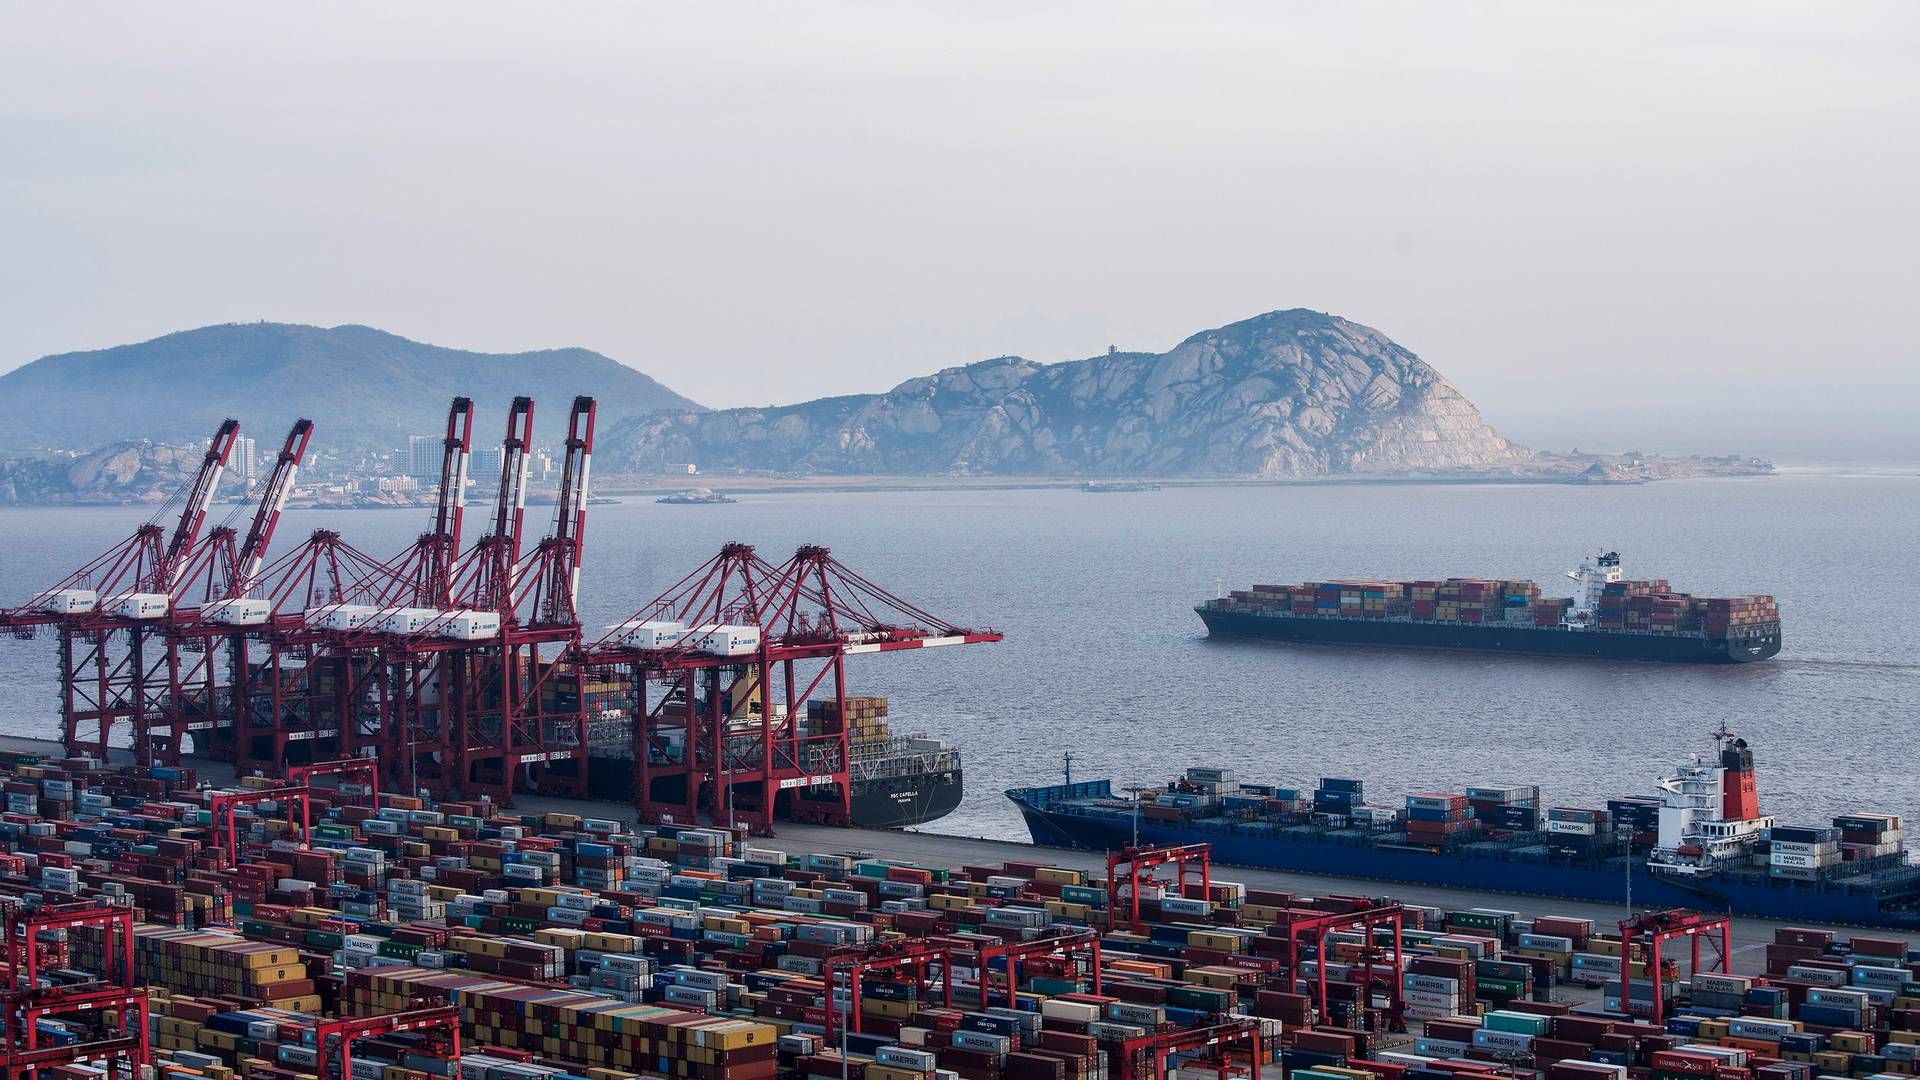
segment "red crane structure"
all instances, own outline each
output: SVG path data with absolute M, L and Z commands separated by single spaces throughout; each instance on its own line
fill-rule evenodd
M 827 988 L 825 1038 L 829 1045 L 839 1039 L 842 1028 L 857 1033 L 862 1031 L 863 981 L 873 976 L 912 980 L 919 994 L 936 991 L 943 1006 L 951 1008 L 955 949 L 951 942 L 936 937 L 861 945 L 834 951 L 820 962 Z M 837 988 L 846 987 L 846 1004 L 836 1008 Z
M 125 1062 L 134 1078 L 152 1061 L 147 990 L 135 985 L 132 910 L 93 903 L 78 903 L 30 909 L 15 906 L 6 912 L 5 987 L 0 989 L 0 1079 L 17 1080 L 41 1076 L 41 1070 L 92 1062 Z M 70 931 L 83 928 L 97 931 L 103 939 L 100 980 L 72 985 L 38 985 L 42 948 L 63 950 Z M 58 1045 L 41 1046 L 40 1021 L 54 1018 L 91 1035 Z M 63 956 L 50 956 L 50 967 L 68 967 Z
M 243 681 L 244 643 L 248 628 L 270 621 L 271 602 L 253 594 L 281 515 L 293 491 L 297 473 L 311 439 L 313 423 L 302 418 L 293 424 L 255 505 L 247 532 L 242 536 L 229 522 L 217 526 L 203 543 L 176 596 L 171 619 L 163 626 L 162 643 L 166 650 L 169 690 L 162 702 L 161 722 L 148 726 L 154 762 L 176 765 L 190 737 L 211 739 L 219 715 L 232 699 L 231 688 Z
M 1203 844 L 1140 848 L 1130 847 L 1107 854 L 1107 881 L 1109 927 L 1116 930 L 1121 924 L 1122 901 L 1126 903 L 1128 917 L 1125 925 L 1138 929 L 1142 924 L 1140 896 L 1142 885 L 1154 883 L 1153 869 L 1169 865 L 1175 866 L 1175 896 L 1187 898 L 1190 865 L 1197 866 L 1201 900 L 1210 893 L 1210 845 Z
M 353 777 L 367 788 L 365 796 L 371 809 L 378 810 L 380 805 L 380 782 L 378 761 L 372 758 L 360 757 L 312 763 L 295 764 L 288 767 L 286 775 L 288 785 L 311 787 L 311 780 L 325 776 L 337 777 L 342 782 L 341 793 L 345 794 L 344 782 Z
M 1193 1055 L 1196 1059 L 1213 1065 L 1223 1080 L 1228 1072 L 1230 1055 L 1238 1044 L 1246 1044 L 1249 1080 L 1259 1080 L 1263 1048 L 1260 1022 L 1255 1019 L 1234 1019 L 1215 1025 L 1178 1031 L 1153 1033 L 1123 1040 L 1119 1044 L 1119 1052 L 1111 1057 L 1114 1080 L 1164 1080 L 1169 1075 L 1168 1060 L 1175 1055 Z
M 157 757 L 177 761 L 178 743 L 155 738 L 178 687 L 176 654 L 161 638 L 175 614 L 175 599 L 198 555 L 206 519 L 240 430 L 237 420 L 220 423 L 191 481 L 129 537 L 18 607 L 0 613 L 0 624 L 30 638 L 39 625 L 57 627 L 61 694 L 62 737 L 69 753 L 106 760 L 116 727 L 125 725 L 138 763 L 153 764 Z M 177 505 L 179 512 L 171 531 L 161 522 Z
M 1732 917 L 1724 914 L 1713 914 L 1681 909 L 1641 913 L 1619 923 L 1623 950 L 1621 986 L 1621 1012 L 1630 1016 L 1636 1012 L 1632 997 L 1631 953 L 1633 945 L 1643 943 L 1647 946 L 1647 970 L 1654 986 L 1650 1007 L 1650 1022 L 1656 1026 L 1663 1025 L 1665 1015 L 1664 988 L 1667 982 L 1662 955 L 1662 944 L 1681 938 L 1687 939 L 1691 946 L 1690 976 L 1701 972 L 1701 944 L 1704 939 L 1716 953 L 1713 970 L 1730 973 Z
M 1316 975 L 1306 989 L 1315 1004 L 1322 1023 L 1328 1015 L 1328 933 L 1359 930 L 1364 942 L 1360 965 L 1362 1015 L 1355 1018 L 1355 1026 L 1367 1026 L 1369 1018 L 1380 1012 L 1371 1006 L 1376 972 L 1381 975 L 1387 998 L 1386 1014 L 1388 1030 L 1403 1030 L 1405 1009 L 1400 972 L 1404 969 L 1403 932 L 1406 910 L 1402 905 L 1387 903 L 1351 911 L 1334 913 L 1292 908 L 1281 911 L 1281 919 L 1270 926 L 1266 933 L 1286 939 L 1284 962 L 1287 987 L 1292 988 L 1310 946 Z M 1392 927 L 1391 956 L 1376 959 L 1375 929 Z
M 757 834 L 770 836 L 781 796 L 791 798 L 789 817 L 844 824 L 850 820 L 852 761 L 844 670 L 847 655 L 1002 640 L 999 632 L 956 627 L 897 597 L 835 560 L 825 546 L 805 545 L 780 566 L 770 565 L 747 544 L 727 543 L 718 554 L 583 651 L 583 666 L 609 671 L 633 688 L 632 747 L 635 807 L 642 819 L 696 821 L 703 808 L 715 822 L 742 822 Z M 799 709 L 818 692 L 832 706 L 810 716 Z
M 1063 960 L 1071 964 L 1083 963 L 1090 973 L 1092 994 L 1102 994 L 1101 947 L 1099 933 L 1089 929 L 1067 931 L 1022 941 L 1006 941 L 995 944 L 983 944 L 976 950 L 978 977 L 978 1009 L 988 1008 L 993 981 L 991 970 L 995 960 L 1004 963 L 1008 992 L 1005 1003 L 1012 1007 L 1019 984 L 1019 966 L 1023 960 L 1046 958 Z
M 337 1057 L 339 1063 L 338 1076 L 341 1080 L 350 1080 L 354 1075 L 352 1064 L 352 1043 L 359 1038 L 406 1032 L 422 1032 L 439 1045 L 434 1048 L 444 1052 L 446 1059 L 456 1062 L 460 1059 L 460 1010 L 458 1006 L 444 1005 L 364 1017 L 351 1017 L 317 1021 L 314 1025 L 315 1075 L 323 1080 L 330 1080 L 335 1075 L 330 1066 Z
M 445 601 L 388 618 L 371 630 L 349 635 L 349 644 L 378 640 L 383 656 L 375 729 L 382 733 L 381 756 L 392 782 L 465 798 L 484 797 L 509 805 L 518 786 L 573 797 L 586 794 L 586 720 L 578 665 L 566 661 L 579 647 L 578 580 L 584 544 L 596 402 L 582 395 L 572 402 L 552 528 L 527 552 L 522 541 L 533 401 L 519 397 L 510 409 L 493 529 L 462 560 L 463 570 Z

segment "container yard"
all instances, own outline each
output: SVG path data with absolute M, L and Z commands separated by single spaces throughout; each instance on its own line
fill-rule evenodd
M 105 1074 L 101 1061 L 152 1066 L 157 1077 L 311 1077 L 629 1077 L 1094 1078 L 1271 1073 L 1436 1080 L 1444 1076 L 1795 1077 L 1909 1074 L 1920 1039 L 1920 971 L 1905 939 L 1655 910 L 1622 925 L 1617 909 L 1378 896 L 1326 879 L 1287 889 L 1259 871 L 1222 879 L 1206 845 L 1135 849 L 1099 857 L 985 842 L 814 827 L 775 846 L 736 829 L 635 824 L 557 799 L 519 810 L 378 794 L 363 762 L 218 787 L 188 768 L 117 766 L 12 751 L 0 756 L 0 781 L 17 809 L 0 818 L 0 890 L 10 895 L 10 951 L 9 1058 L 73 1078 Z M 909 857 L 844 850 L 848 838 L 915 849 Z M 803 847 L 823 836 L 841 850 Z
M 1283 585 L 1258 584 L 1203 603 L 1195 609 L 1212 634 L 1307 642 L 1460 649 L 1703 663 L 1740 663 L 1771 658 L 1781 647 L 1780 612 L 1773 596 L 1703 597 L 1675 591 L 1665 579 L 1624 580 L 1618 552 L 1607 552 L 1567 574 L 1575 583 L 1572 597 L 1546 597 L 1536 581 L 1460 577 L 1412 581 L 1342 580 Z

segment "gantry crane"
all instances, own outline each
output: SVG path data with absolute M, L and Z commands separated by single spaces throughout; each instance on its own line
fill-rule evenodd
M 998 632 L 957 627 L 892 594 L 835 560 L 826 546 L 804 545 L 785 563 L 773 567 L 745 544 L 729 543 L 713 558 L 585 649 L 586 662 L 633 687 L 632 745 L 635 807 L 644 819 L 696 820 L 702 809 L 715 821 L 738 822 L 766 836 L 785 797 L 789 816 L 843 824 L 851 820 L 851 781 L 856 769 L 848 721 L 845 663 L 847 655 L 1002 640 Z M 815 716 L 799 711 L 818 692 L 833 704 Z
M 153 764 L 157 748 L 152 729 L 163 717 L 177 684 L 168 666 L 172 655 L 162 637 L 175 617 L 175 596 L 199 550 L 203 527 L 241 428 L 230 418 L 218 426 L 191 481 L 130 537 L 19 606 L 0 613 L 0 623 L 21 636 L 31 636 L 38 626 L 51 625 L 57 629 L 60 666 L 62 738 L 68 753 L 106 760 L 116 727 L 125 724 L 136 760 Z M 171 531 L 161 522 L 176 505 L 180 509 Z M 157 747 L 162 758 L 177 755 L 178 745 Z

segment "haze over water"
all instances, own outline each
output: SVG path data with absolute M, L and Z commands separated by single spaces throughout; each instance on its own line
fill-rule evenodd
M 776 563 L 802 543 L 822 543 L 864 575 L 952 622 L 1005 630 L 1006 643 L 850 660 L 850 692 L 888 695 L 896 731 L 926 731 L 963 747 L 968 798 L 934 830 L 1025 840 L 1025 830 L 1001 788 L 1060 780 L 1062 753 L 1073 751 L 1075 777 L 1157 783 L 1196 763 L 1232 767 L 1245 779 L 1309 786 L 1320 775 L 1360 776 L 1374 801 L 1477 783 L 1539 783 L 1550 803 L 1579 804 L 1648 791 L 1666 766 L 1709 748 L 1708 732 L 1723 721 L 1755 744 L 1763 808 L 1789 824 L 1818 824 L 1833 813 L 1870 808 L 1920 816 L 1920 780 L 1909 762 L 1920 693 L 1914 614 L 1920 607 L 1912 550 L 1920 531 L 1920 469 L 1790 471 L 1770 479 L 1667 482 L 1635 487 L 1379 484 L 1172 488 L 1152 493 L 1096 495 L 1067 490 L 751 494 L 732 506 L 676 508 L 641 498 L 591 508 L 583 584 L 584 617 L 595 627 L 621 619 L 732 540 L 751 542 Z M 1706 594 L 1772 592 L 1781 598 L 1787 645 L 1778 660 L 1749 666 L 1701 667 L 1208 641 L 1190 606 L 1225 586 L 1322 578 L 1472 576 L 1534 578 L 1555 595 L 1582 553 L 1620 549 L 1628 577 L 1666 577 L 1680 590 Z M 17 603 L 124 535 L 150 512 L 142 508 L 35 508 L 0 511 L 0 602 Z M 0 733 L 48 737 L 58 733 L 52 638 L 0 642 Z M 426 511 L 295 511 L 280 526 L 282 552 L 324 523 L 370 554 L 394 553 L 425 527 Z

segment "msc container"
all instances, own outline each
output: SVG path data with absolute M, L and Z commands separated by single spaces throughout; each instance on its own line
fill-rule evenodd
M 96 591 L 81 589 L 64 589 L 55 591 L 43 597 L 38 605 L 40 611 L 63 615 L 88 613 L 94 611 L 98 605 L 98 597 Z
M 210 602 L 202 606 L 199 614 L 204 621 L 224 625 L 250 626 L 261 625 L 269 621 L 272 615 L 272 601 L 260 598 L 243 597 Z
M 137 620 L 164 617 L 170 609 L 171 601 L 168 595 L 160 593 L 127 593 L 108 598 L 108 613 L 116 617 Z
M 463 609 L 452 612 L 442 630 L 444 636 L 460 640 L 487 640 L 498 636 L 501 628 L 501 619 L 497 612 Z

